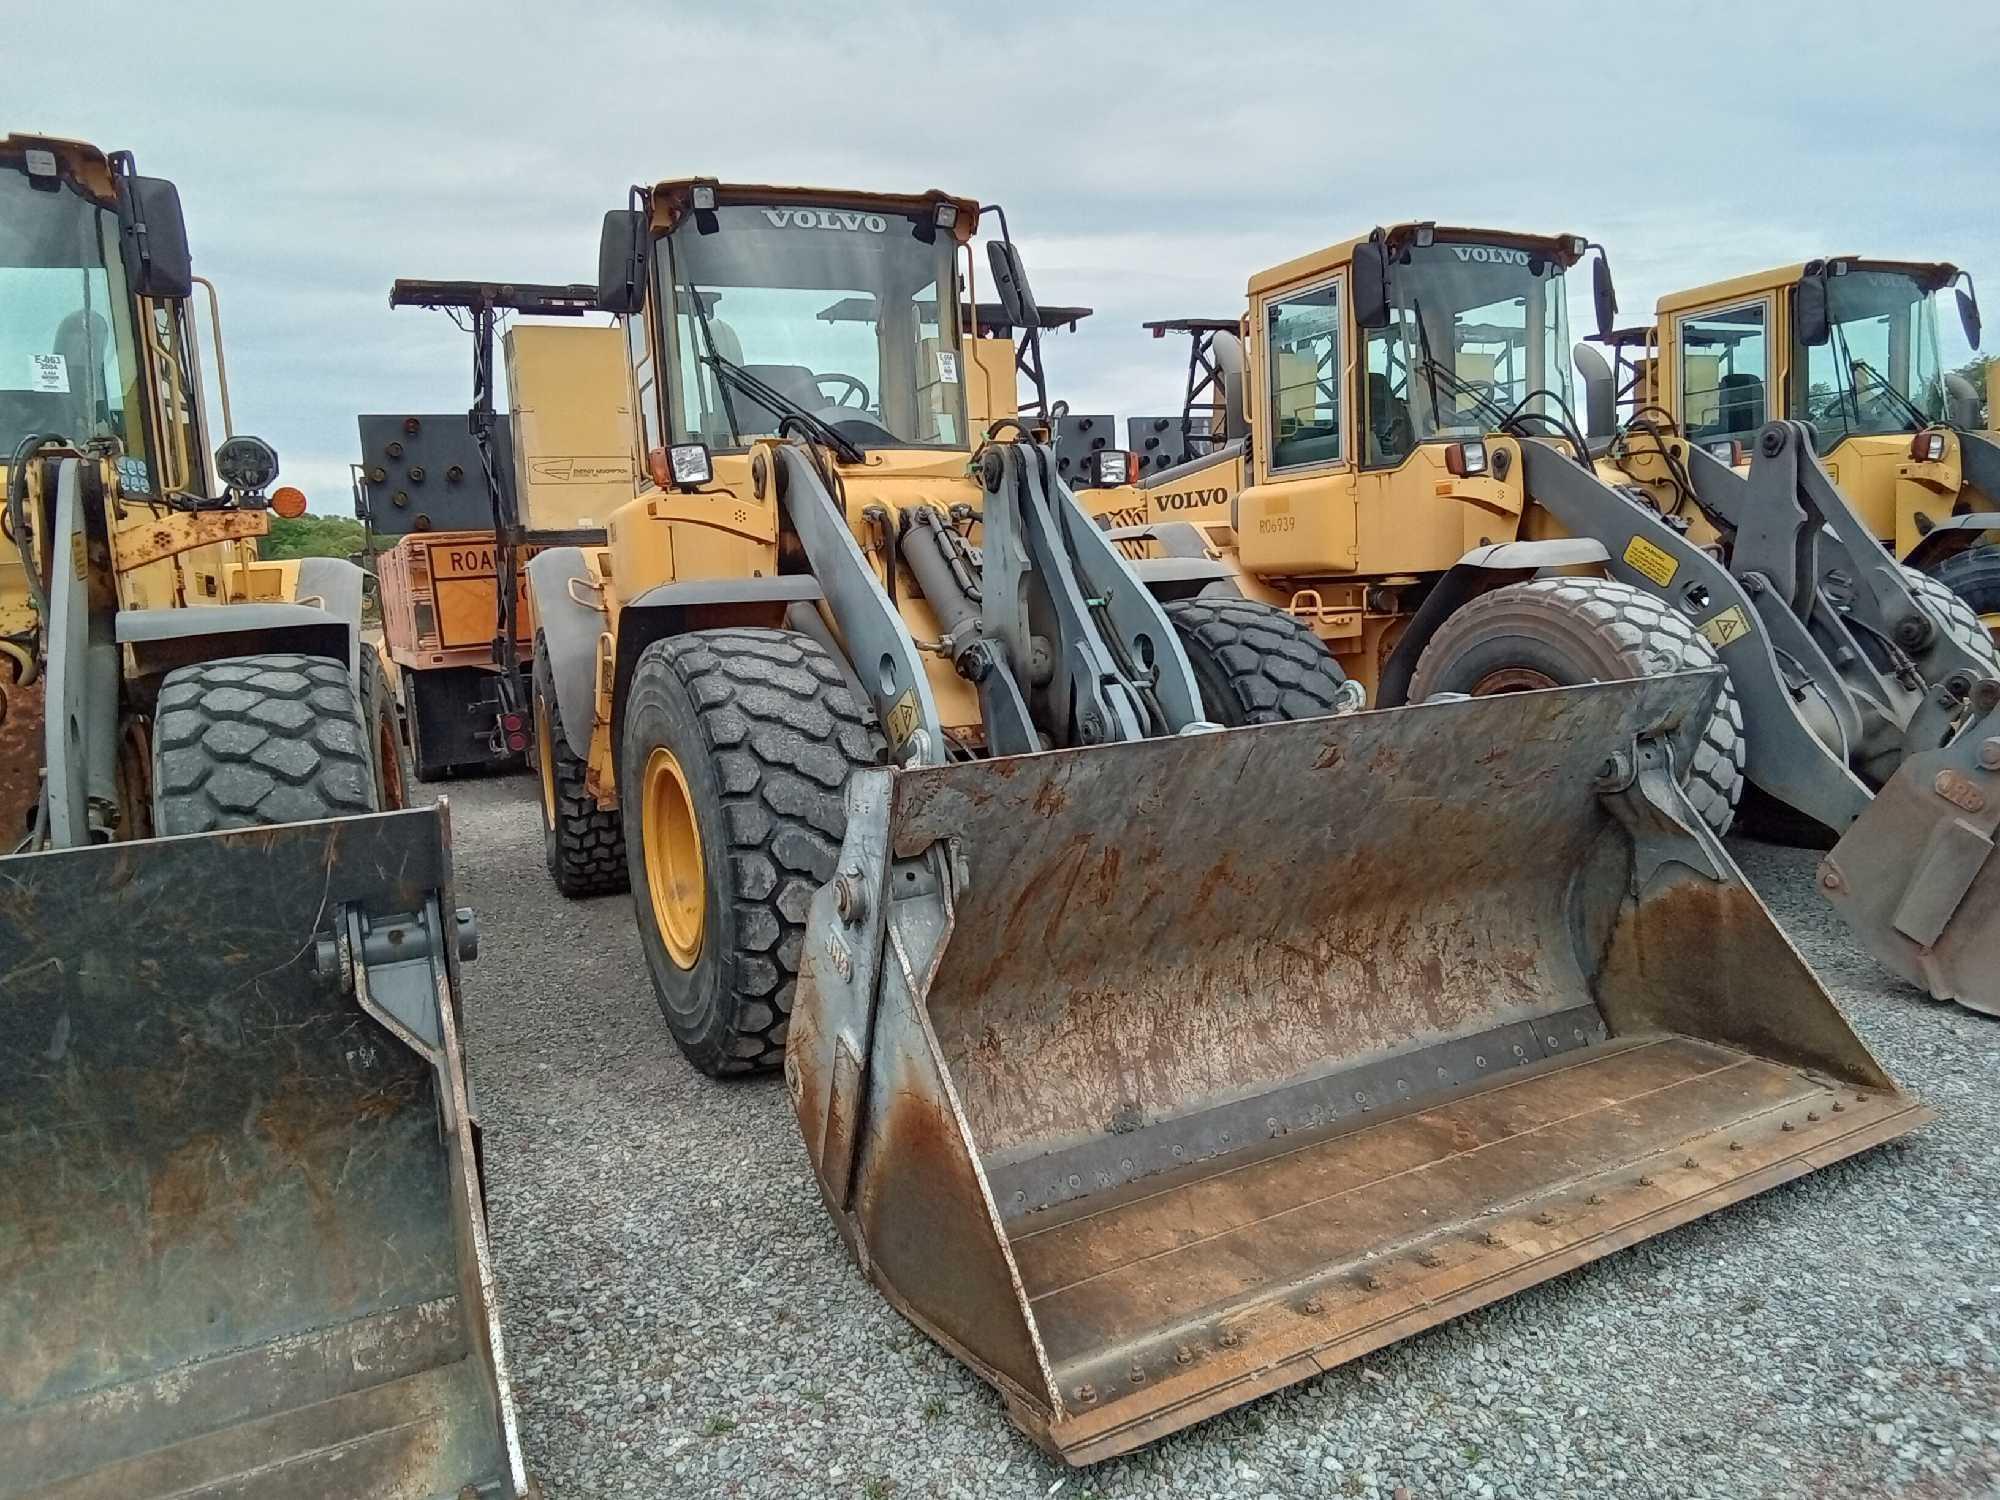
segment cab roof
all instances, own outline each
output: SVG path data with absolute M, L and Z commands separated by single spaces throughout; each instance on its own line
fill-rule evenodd
M 1408 241 L 1419 228 L 1430 228 L 1439 242 L 1498 245 L 1542 252 L 1562 262 L 1566 268 L 1574 265 L 1579 258 L 1572 248 L 1573 234 L 1544 235 L 1508 230 L 1407 221 L 1384 227 L 1381 231 L 1392 246 Z M 1299 257 L 1251 276 L 1247 290 L 1252 296 L 1275 287 L 1286 286 L 1336 269 L 1350 262 L 1355 248 L 1373 236 L 1371 231 Z
M 1754 296 L 1793 285 L 1804 275 L 1809 265 L 1841 261 L 1857 270 L 1901 271 L 1910 274 L 1928 291 L 1935 291 L 1950 283 L 1959 273 L 1959 268 L 1948 262 L 1914 262 L 1849 256 L 1828 256 L 1816 261 L 1793 263 L 1663 295 L 1655 306 L 1658 314 L 1664 315 Z
M 47 151 L 55 157 L 62 177 L 87 196 L 107 206 L 116 206 L 116 190 L 113 172 L 107 154 L 94 145 L 64 138 L 26 134 L 9 134 L 0 138 L 0 169 L 24 170 L 26 153 L 31 150 Z
M 717 205 L 793 206 L 826 208 L 907 216 L 934 214 L 937 204 L 950 203 L 958 209 L 954 234 L 961 244 L 972 239 L 980 215 L 977 201 L 932 190 L 922 193 L 900 194 L 787 185 L 724 183 L 712 178 L 692 177 L 659 181 L 650 189 L 651 227 L 655 233 L 667 233 L 692 206 L 692 190 L 698 186 L 714 188 Z

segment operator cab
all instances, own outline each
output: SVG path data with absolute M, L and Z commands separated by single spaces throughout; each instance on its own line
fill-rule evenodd
M 1354 248 L 1356 313 L 1362 333 L 1362 467 L 1396 467 L 1425 442 L 1471 440 L 1522 417 L 1540 418 L 1552 430 L 1573 425 L 1574 391 L 1568 363 L 1567 273 L 1591 247 L 1579 236 L 1546 237 L 1441 227 L 1425 223 L 1382 229 Z M 1315 430 L 1337 442 L 1338 420 L 1326 397 L 1339 386 L 1329 295 L 1315 322 L 1315 293 L 1308 292 L 1267 308 L 1270 373 L 1279 419 L 1277 440 L 1310 461 Z M 1600 288 L 1608 294 L 1608 275 L 1599 275 Z
M 650 254 L 651 306 L 665 309 L 655 346 L 647 347 L 648 319 L 630 319 L 647 447 L 701 444 L 716 454 L 737 453 L 796 424 L 827 431 L 854 449 L 966 449 L 969 439 L 955 261 L 960 217 L 975 214 L 977 207 L 937 195 L 918 199 L 857 198 L 841 204 L 783 189 L 729 188 L 699 183 L 664 185 L 655 195 L 655 224 L 667 221 Z

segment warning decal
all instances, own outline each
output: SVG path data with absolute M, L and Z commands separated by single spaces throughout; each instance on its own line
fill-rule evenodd
M 1641 536 L 1634 536 L 1625 548 L 1623 556 L 1626 563 L 1657 586 L 1666 587 L 1671 583 L 1678 570 L 1678 563 L 1668 552 Z
M 918 711 L 913 690 L 907 690 L 890 709 L 884 720 L 888 740 L 892 749 L 900 746 L 916 729 L 918 722 Z
M 1752 633 L 1752 628 L 1743 608 L 1739 606 L 1732 606 L 1697 626 L 1699 631 L 1715 647 L 1719 650 Z

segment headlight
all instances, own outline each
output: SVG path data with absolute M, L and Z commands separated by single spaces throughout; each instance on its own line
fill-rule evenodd
M 215 458 L 218 475 L 229 488 L 251 494 L 261 494 L 277 476 L 279 469 L 278 457 L 273 447 L 261 438 L 246 435 L 229 438 L 216 451 Z
M 661 489 L 672 487 L 691 489 L 711 482 L 713 475 L 711 454 L 704 443 L 675 444 L 665 449 L 656 448 L 649 451 L 647 464 L 648 476 Z
M 1941 431 L 1925 431 L 1914 435 L 1911 446 L 1911 458 L 1917 462 L 1940 462 L 1945 458 L 1947 447 L 1947 436 Z
M 1136 455 L 1127 450 L 1104 448 L 1092 455 L 1095 483 L 1101 487 L 1116 487 L 1137 482 L 1137 467 Z
M 1487 472 L 1488 464 L 1487 454 L 1483 441 L 1452 443 L 1446 450 L 1446 466 L 1449 473 L 1460 478 L 1482 476 Z

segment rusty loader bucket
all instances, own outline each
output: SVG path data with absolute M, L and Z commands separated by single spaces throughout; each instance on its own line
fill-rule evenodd
M 1939 999 L 1950 999 L 1987 1014 L 2000 1015 L 2000 795 L 2000 682 L 1980 683 L 1971 718 L 1949 745 L 1912 754 L 1857 818 L 1819 867 L 1820 888 L 1880 963 Z
M 854 782 L 840 868 L 813 904 L 785 1067 L 825 1200 L 865 1272 L 910 1319 L 996 1385 L 1022 1428 L 1073 1464 L 1108 1458 L 1914 1128 L 1928 1114 L 1885 1075 L 1677 789 L 1662 732 L 1712 703 L 1713 680 L 1690 674 L 865 776 Z
M 286 1495 L 513 1500 L 527 1491 L 505 1374 L 458 1034 L 458 944 L 443 807 L 382 815 L 32 854 L 0 861 L 0 1497 L 75 1500 Z

